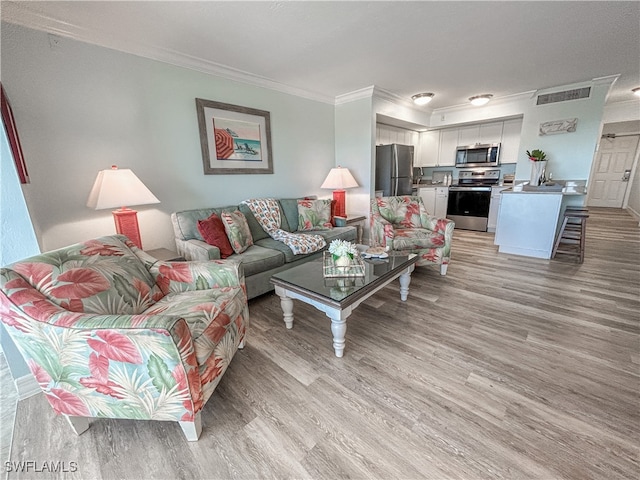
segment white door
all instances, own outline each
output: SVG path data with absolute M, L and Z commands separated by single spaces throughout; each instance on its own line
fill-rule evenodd
M 639 135 L 630 135 L 611 138 L 603 137 L 601 140 L 589 188 L 588 206 L 621 208 L 629 181 L 629 177 L 638 143 Z

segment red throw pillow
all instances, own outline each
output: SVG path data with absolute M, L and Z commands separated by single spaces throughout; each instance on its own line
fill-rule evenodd
M 211 245 L 218 247 L 220 251 L 221 258 L 224 259 L 228 257 L 234 253 L 231 245 L 226 233 L 224 225 L 219 216 L 214 213 L 212 213 L 206 220 L 198 220 L 197 227 L 205 242 Z

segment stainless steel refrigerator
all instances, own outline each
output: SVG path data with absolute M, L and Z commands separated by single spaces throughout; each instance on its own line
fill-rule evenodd
M 413 172 L 413 165 L 414 147 L 408 145 L 391 144 L 376 146 L 376 163 L 375 190 L 384 192 L 382 196 L 411 195 L 413 180 L 412 176 Z

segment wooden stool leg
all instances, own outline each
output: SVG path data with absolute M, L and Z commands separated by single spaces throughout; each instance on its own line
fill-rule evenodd
M 582 218 L 581 227 L 580 249 L 579 263 L 583 263 L 584 259 L 585 246 L 586 230 L 586 218 Z
M 562 238 L 568 221 L 568 217 L 566 216 L 565 215 L 563 222 L 563 223 L 557 238 L 553 249 L 551 258 L 555 258 L 559 246 Z

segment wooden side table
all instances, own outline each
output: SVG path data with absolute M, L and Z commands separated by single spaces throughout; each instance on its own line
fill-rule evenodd
M 355 225 L 357 229 L 357 243 L 362 244 L 364 226 L 366 219 L 366 215 L 354 214 L 347 214 L 346 225 Z
M 156 249 L 145 251 L 148 254 L 162 261 L 186 261 L 186 259 L 175 252 L 165 248 Z

